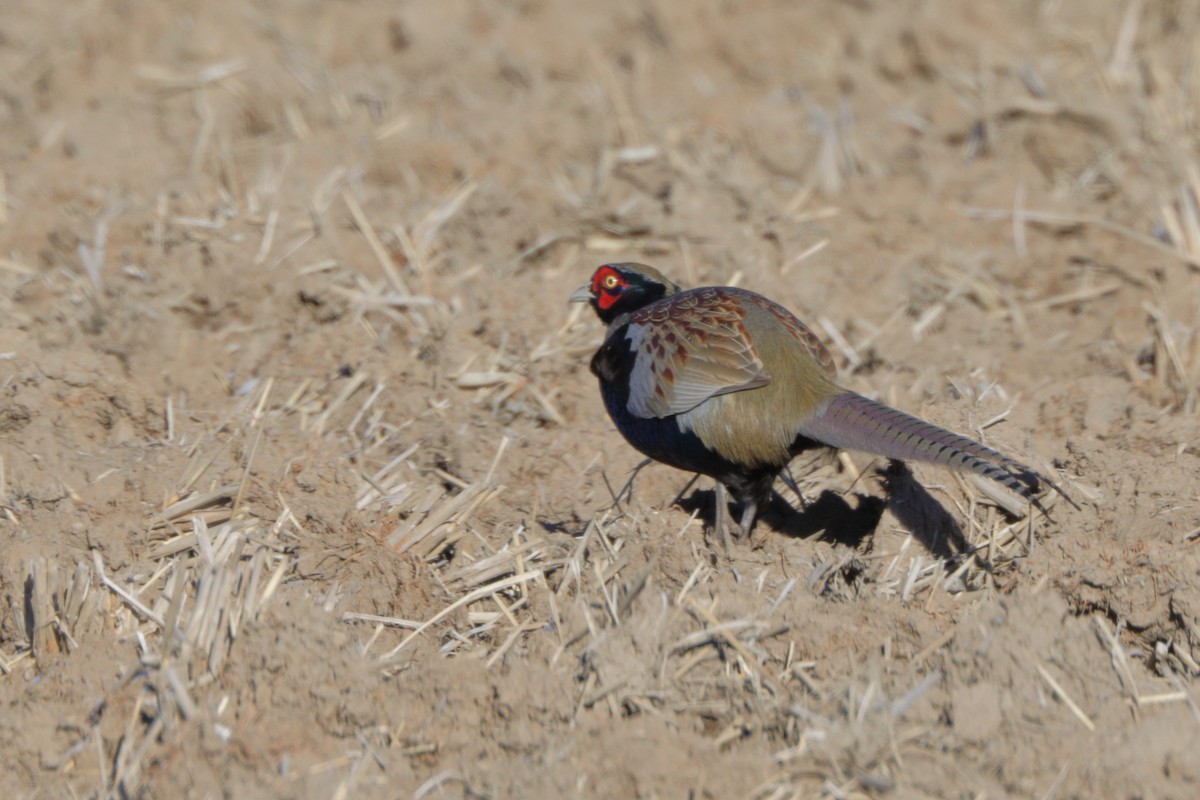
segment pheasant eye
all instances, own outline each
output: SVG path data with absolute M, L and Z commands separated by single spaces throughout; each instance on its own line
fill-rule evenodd
M 603 280 L 603 284 L 604 288 L 609 290 L 616 289 L 620 282 L 617 276 L 609 273 Z

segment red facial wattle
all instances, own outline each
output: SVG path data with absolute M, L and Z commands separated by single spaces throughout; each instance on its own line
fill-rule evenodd
M 597 302 L 600 308 L 604 310 L 609 310 L 615 303 L 620 295 L 611 292 L 603 291 L 597 296 Z
M 628 285 L 615 270 L 608 267 L 603 267 L 595 273 L 592 285 L 592 292 L 600 309 L 609 310 L 617 301 L 620 297 L 623 289 Z

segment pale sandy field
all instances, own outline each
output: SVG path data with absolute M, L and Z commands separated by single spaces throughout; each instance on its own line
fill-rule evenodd
M 587 798 L 1192 798 L 1200 796 L 1200 342 L 1200 5 L 1189 2 L 807 2 L 368 2 L 14 1 L 0 12 L 0 768 L 6 797 Z M 1008 517 L 978 485 L 933 467 L 887 481 L 864 454 L 792 464 L 806 505 L 788 492 L 762 523 L 763 546 L 723 553 L 707 535 L 712 482 L 651 465 L 622 493 L 640 458 L 611 427 L 586 364 L 603 331 L 593 314 L 565 299 L 601 262 L 647 260 L 687 285 L 735 282 L 784 302 L 830 343 L 846 385 L 985 441 L 1055 476 L 1080 507 L 1054 502 L 1049 517 Z

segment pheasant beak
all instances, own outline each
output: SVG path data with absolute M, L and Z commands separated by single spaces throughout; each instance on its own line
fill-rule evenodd
M 582 302 L 589 303 L 593 300 L 592 287 L 591 283 L 589 282 L 578 289 L 569 296 L 569 303 L 573 303 Z

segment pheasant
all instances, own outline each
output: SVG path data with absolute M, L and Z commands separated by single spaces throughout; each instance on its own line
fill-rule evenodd
M 748 536 L 759 510 L 768 501 L 774 480 L 796 454 L 821 447 L 864 451 L 893 459 L 923 461 L 983 475 L 1036 504 L 1044 485 L 1058 488 L 1038 472 L 990 448 L 838 386 L 833 358 L 815 334 L 784 307 L 755 292 L 733 287 L 706 287 L 683 290 L 652 267 L 633 262 L 599 266 L 590 281 L 570 296 L 571 302 L 588 302 L 608 328 L 605 339 L 591 361 L 607 412 L 630 445 L 656 461 L 717 480 L 716 527 L 727 546 L 729 522 L 726 489 L 742 507 L 739 535 Z

